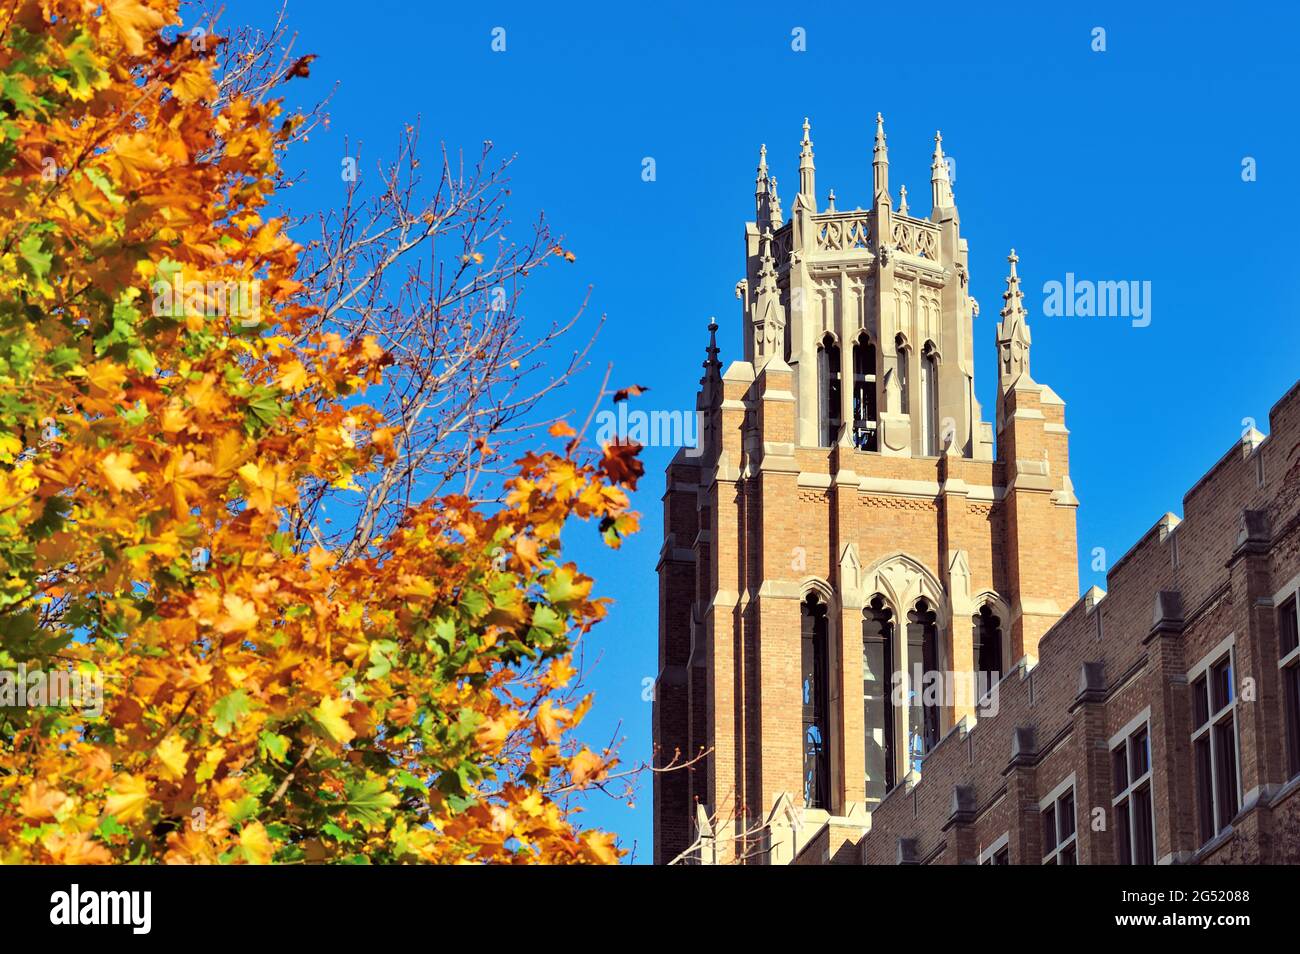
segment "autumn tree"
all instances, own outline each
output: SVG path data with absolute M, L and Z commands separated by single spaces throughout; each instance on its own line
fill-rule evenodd
M 560 532 L 573 519 L 592 521 L 611 547 L 637 526 L 626 495 L 641 471 L 631 446 L 590 450 L 562 423 L 551 428 L 562 448 L 526 450 L 491 508 L 462 494 L 388 496 L 363 531 L 333 539 L 310 537 L 312 500 L 376 487 L 393 468 L 411 467 L 412 435 L 391 402 L 406 390 L 437 410 L 446 379 L 413 385 L 403 370 L 402 338 L 343 320 L 367 285 L 338 284 L 274 213 L 281 157 L 299 127 L 266 83 L 222 83 L 217 36 L 181 28 L 175 0 L 25 0 L 0 10 L 0 671 L 74 671 L 104 678 L 103 712 L 49 704 L 0 708 L 0 860 L 9 862 L 616 861 L 614 836 L 578 826 L 570 793 L 606 778 L 616 760 L 571 738 L 592 700 L 574 694 L 573 642 L 607 612 L 590 579 L 561 557 Z M 472 289 L 480 251 L 469 237 L 465 275 L 453 286 Z M 398 331 L 409 301 L 398 294 L 383 307 Z M 296 59 L 274 79 L 281 84 L 307 67 Z M 322 234 L 359 235 L 343 221 Z
M 314 306 L 301 329 L 375 338 L 390 358 L 384 386 L 371 402 L 394 433 L 393 454 L 355 479 L 361 490 L 342 493 L 321 480 L 304 488 L 302 505 L 290 528 L 298 540 L 356 553 L 373 535 L 387 533 L 414 499 L 453 488 L 477 499 L 499 500 L 517 448 L 527 446 L 555 420 L 539 413 L 542 403 L 584 367 L 595 333 L 581 335 L 582 305 L 559 321 L 528 321 L 522 305 L 528 278 L 551 264 L 574 259 L 542 215 L 522 227 L 511 221 L 507 205 L 512 158 L 499 159 L 490 141 L 472 155 L 423 147 L 418 119 L 400 131 L 393 156 L 378 162 L 357 142 L 344 139 L 341 166 L 328 171 L 339 180 L 340 201 L 300 223 L 305 240 L 299 272 L 304 300 Z M 283 6 L 266 29 L 242 26 L 217 51 L 218 100 L 240 96 L 259 103 L 280 93 L 284 75 L 311 71 L 313 56 L 300 54 Z M 288 144 L 303 140 L 329 123 L 323 103 L 314 103 L 287 117 L 276 134 Z M 219 0 L 210 0 L 199 22 L 210 26 L 220 9 Z

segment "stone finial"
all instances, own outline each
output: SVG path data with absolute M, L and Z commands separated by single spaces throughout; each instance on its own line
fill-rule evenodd
M 896 855 L 897 865 L 919 865 L 917 839 L 900 837 L 897 841 Z
M 875 206 L 890 206 L 891 202 L 888 179 L 888 163 L 886 139 L 882 115 L 878 112 L 876 119 L 877 124 L 873 158 L 873 193 Z
M 1010 764 L 1014 766 L 1033 765 L 1037 758 L 1036 732 L 1034 726 L 1021 726 L 1013 729 L 1011 743 Z
M 1077 693 L 1075 702 L 1088 703 L 1104 701 L 1106 693 L 1106 688 L 1103 662 L 1085 662 L 1081 665 Z
M 1183 601 L 1180 592 L 1175 590 L 1159 590 L 1155 595 L 1153 603 L 1152 630 L 1179 631 L 1183 628 L 1184 620 L 1184 614 Z
M 769 212 L 769 221 L 771 229 L 774 231 L 780 228 L 783 223 L 783 217 L 778 189 L 778 182 L 777 177 L 773 175 L 770 179 Z
M 947 163 L 942 150 L 942 137 L 940 132 L 936 130 L 935 139 L 935 145 L 932 161 L 932 209 L 935 211 L 954 207 L 955 203 Z
M 801 146 L 799 169 L 800 183 L 800 203 L 811 212 L 816 213 L 814 156 L 810 136 L 810 125 L 809 120 L 806 116 L 803 123 L 803 135 Z
M 1271 531 L 1267 511 L 1243 508 L 1240 514 L 1237 541 L 1237 548 L 1267 549 L 1271 539 Z
M 976 802 L 974 786 L 966 785 L 953 785 L 949 811 L 949 821 L 957 824 L 968 823 L 973 820 L 976 812 Z
M 760 239 L 760 256 L 758 281 L 753 308 L 754 355 L 756 363 L 764 363 L 778 353 L 778 346 L 783 342 L 786 317 L 777 283 L 776 266 L 772 251 L 772 232 L 767 228 Z
M 1000 313 L 1002 319 L 997 326 L 997 337 L 999 352 L 1000 387 L 1004 391 L 1022 375 L 1028 378 L 1031 337 L 1023 305 L 1023 295 L 1017 270 L 1018 256 L 1013 248 L 1008 257 L 1010 269 L 1006 282 L 1008 288 L 1003 294 L 1004 306 Z
M 720 350 L 717 344 L 716 332 L 719 328 L 715 317 L 711 317 L 708 325 L 709 337 L 709 343 L 706 349 L 706 359 L 702 365 L 705 370 L 705 374 L 700 383 L 706 386 L 713 382 L 721 382 L 721 365 L 718 357 Z
M 900 202 L 898 212 L 901 215 L 907 215 L 908 213 L 907 193 L 906 186 L 903 184 L 900 188 Z

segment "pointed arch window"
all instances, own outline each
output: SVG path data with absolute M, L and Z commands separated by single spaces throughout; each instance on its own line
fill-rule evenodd
M 840 349 L 832 335 L 826 334 L 818 348 L 819 416 L 819 437 L 821 447 L 832 447 L 838 438 L 841 421 L 841 374 Z
M 932 342 L 926 342 L 922 352 L 920 364 L 920 397 L 922 404 L 922 437 L 921 444 L 926 456 L 937 456 L 939 452 L 938 411 L 938 366 L 937 353 Z
M 853 362 L 853 443 L 857 450 L 878 451 L 877 432 L 876 349 L 867 334 L 863 332 L 854 343 L 852 354 Z
M 1003 645 L 1003 637 L 1000 620 L 989 605 L 985 604 L 973 618 L 973 654 L 974 669 L 978 675 L 977 694 L 982 698 L 998 681 L 1002 675 Z
M 830 809 L 829 695 L 828 628 L 827 606 L 816 593 L 810 593 L 801 605 L 801 673 L 804 804 L 811 808 Z
M 938 678 L 938 642 L 937 615 L 925 598 L 917 600 L 907 617 L 907 631 L 909 678 L 908 756 L 912 769 L 919 772 L 922 760 L 938 743 L 940 738 L 941 702 L 933 688 L 931 681 Z
M 899 412 L 903 414 L 910 414 L 910 383 L 908 367 L 908 349 L 905 337 L 900 333 L 896 338 L 895 344 L 897 363 L 897 374 L 900 397 L 900 405 Z
M 864 611 L 863 628 L 863 692 L 865 743 L 866 794 L 867 800 L 880 800 L 895 785 L 897 760 L 895 738 L 896 715 L 892 691 L 892 683 L 895 667 L 893 612 L 877 594 Z

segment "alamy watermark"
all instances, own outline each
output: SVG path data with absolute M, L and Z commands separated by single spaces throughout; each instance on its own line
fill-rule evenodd
M 97 669 L 28 669 L 27 663 L 19 663 L 15 670 L 0 669 L 0 708 L 50 707 L 76 709 L 88 716 L 97 717 L 103 713 L 104 691 L 104 675 Z
M 261 323 L 261 289 L 259 280 L 217 280 L 203 281 L 186 279 L 182 270 L 178 270 L 155 281 L 151 287 L 153 293 L 152 314 L 156 317 L 184 318 L 187 314 L 238 318 L 244 327 L 253 327 Z
M 605 409 L 598 412 L 595 419 L 597 428 L 596 439 L 598 444 L 636 443 L 646 447 L 685 447 L 687 456 L 696 457 L 703 453 L 699 438 L 702 432 L 703 412 L 698 411 L 629 409 L 626 402 L 619 402 L 617 411 Z
M 1133 327 L 1145 327 L 1151 324 L 1152 282 L 1135 280 L 1097 281 L 1076 278 L 1073 272 L 1067 272 L 1064 281 L 1046 281 L 1043 286 L 1044 301 L 1042 313 L 1050 317 L 1113 317 L 1130 318 Z

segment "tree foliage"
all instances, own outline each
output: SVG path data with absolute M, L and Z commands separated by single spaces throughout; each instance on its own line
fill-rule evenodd
M 575 690 L 574 641 L 606 613 L 587 576 L 561 558 L 560 531 L 575 518 L 594 522 L 611 547 L 637 526 L 624 489 L 634 487 L 641 466 L 627 445 L 586 453 L 570 429 L 555 426 L 564 450 L 526 453 L 497 507 L 450 495 L 411 504 L 363 546 L 308 545 L 293 529 L 305 495 L 324 485 L 344 493 L 398 456 L 403 435 L 364 396 L 382 392 L 391 353 L 371 338 L 332 330 L 305 294 L 299 248 L 272 212 L 287 121 L 277 100 L 219 93 L 214 40 L 177 32 L 176 0 L 29 0 L 0 11 L 0 670 L 74 670 L 104 677 L 102 715 L 58 705 L 0 708 L 0 860 L 11 862 L 617 861 L 613 835 L 580 829 L 569 793 L 605 778 L 616 758 L 574 743 L 571 733 L 592 701 Z

